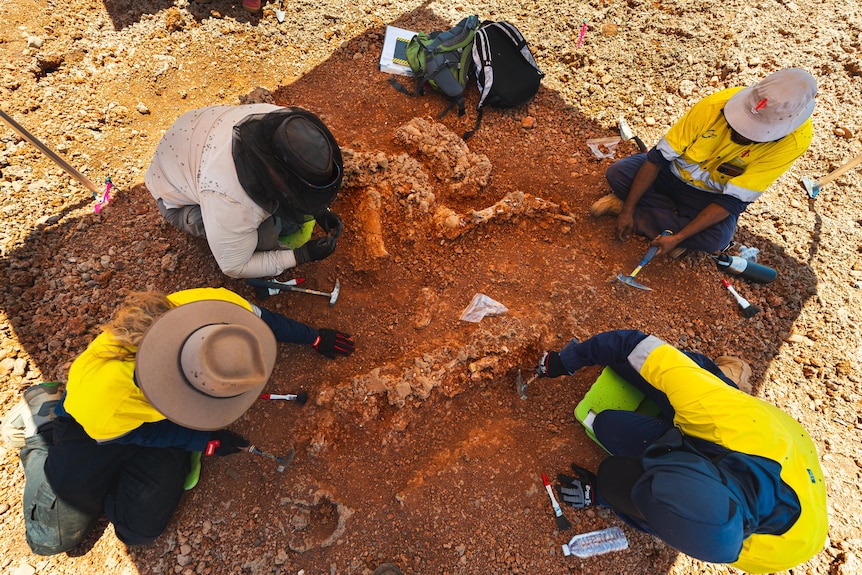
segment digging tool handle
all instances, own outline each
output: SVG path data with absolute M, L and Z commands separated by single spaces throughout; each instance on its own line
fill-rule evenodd
M 862 153 L 852 159 L 842 166 L 836 169 L 822 178 L 817 183 L 820 187 L 834 180 L 853 168 L 862 163 Z
M 645 153 L 648 151 L 647 147 L 641 139 L 636 135 L 634 135 L 633 138 L 638 148 L 641 153 Z
M 274 289 L 284 291 L 295 291 L 330 297 L 330 293 L 323 292 L 299 287 L 279 282 L 268 281 L 259 279 L 249 279 L 248 281 L 249 285 L 256 287 L 261 287 Z
M 36 147 L 70 175 L 92 192 L 94 196 L 98 198 L 101 193 L 94 183 L 73 167 L 66 161 L 49 148 L 4 112 L 0 109 L 0 118 L 12 128 L 20 136 Z

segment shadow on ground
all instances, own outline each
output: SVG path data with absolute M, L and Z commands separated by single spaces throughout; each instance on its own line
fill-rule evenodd
M 573 335 L 582 338 L 608 329 L 631 328 L 653 333 L 682 348 L 714 356 L 732 352 L 752 362 L 757 387 L 764 372 L 807 298 L 815 293 L 816 279 L 807 265 L 743 227 L 736 241 L 762 247 L 762 262 L 778 269 L 778 280 L 766 287 L 735 282 L 735 286 L 764 312 L 745 320 L 719 281 L 722 277 L 706 254 L 690 254 L 679 260 L 656 259 L 638 277 L 655 291 L 632 290 L 612 279 L 633 269 L 646 250 L 646 241 L 613 242 L 613 220 L 590 220 L 585 208 L 608 190 L 602 174 L 610 162 L 593 158 L 584 140 L 608 134 L 547 88 L 526 108 L 487 111 L 480 131 L 467 142 L 472 152 L 487 155 L 493 167 L 492 183 L 477 194 L 457 198 L 427 158 L 416 157 L 453 209 L 466 213 L 488 207 L 509 192 L 521 191 L 553 201 L 576 220 L 564 223 L 542 214 L 493 221 L 453 239 L 414 233 L 418 219 L 402 196 L 384 194 L 382 237 L 389 255 L 371 260 L 361 246 L 363 229 L 354 217 L 368 189 L 345 188 L 332 208 L 344 218 L 346 230 L 333 257 L 295 270 L 312 288 L 327 289 L 338 278 L 344 291 L 335 307 L 314 296 L 281 293 L 264 305 L 315 326 L 348 329 L 357 339 L 359 351 L 349 359 L 330 362 L 305 349 L 281 345 L 278 367 L 268 390 L 275 393 L 309 392 L 306 407 L 259 402 L 234 427 L 266 451 L 279 452 L 295 445 L 297 459 L 283 475 L 269 461 L 242 454 L 205 463 L 202 483 L 187 495 L 166 534 L 150 546 L 129 551 L 141 574 L 197 564 L 215 574 L 257 569 L 358 572 L 392 558 L 414 573 L 558 572 L 564 561 L 558 549 L 575 532 L 557 533 L 537 474 L 566 470 L 573 459 L 594 469 L 604 453 L 588 440 L 573 417 L 574 406 L 598 374 L 597 368 L 530 387 L 526 402 L 516 397 L 512 380 L 517 369 L 530 370 L 544 349 L 560 349 Z M 187 237 L 162 222 L 147 191 L 141 186 L 120 192 L 101 215 L 59 219 L 36 228 L 26 243 L 0 262 L 2 304 L 17 338 L 47 379 L 64 380 L 68 366 L 131 290 L 173 291 L 200 286 L 224 286 L 254 300 L 252 288 L 219 273 L 204 241 Z M 379 154 L 387 161 L 407 153 L 395 138 L 395 130 L 417 115 L 432 120 L 447 104 L 437 93 L 413 99 L 395 91 L 373 65 L 356 66 L 356 53 L 379 52 L 384 30 L 375 28 L 349 42 L 315 70 L 271 95 L 278 104 L 306 107 L 324 118 L 343 148 Z M 629 529 L 630 550 L 581 563 L 584 572 L 660 573 L 669 570 L 675 552 Z M 419 364 L 437 376 L 433 393 L 394 397 L 379 390 L 361 398 L 350 395 L 360 379 L 397 378 Z M 470 325 L 458 320 L 462 308 L 480 291 L 508 306 L 508 314 Z M 580 532 L 620 523 L 610 513 L 565 511 Z M 472 88 L 465 117 L 451 113 L 438 120 L 457 135 L 473 127 L 477 94 Z M 403 28 L 434 30 L 444 25 L 433 13 L 422 8 L 393 23 Z M 624 142 L 617 152 L 634 153 L 635 147 Z M 534 128 L 524 128 L 527 115 L 537 120 Z M 424 326 L 415 320 L 424 311 L 430 318 Z M 130 4 L 117 4 L 117 13 L 126 13 Z

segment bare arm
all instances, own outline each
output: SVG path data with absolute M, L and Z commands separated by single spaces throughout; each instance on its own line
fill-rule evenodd
M 629 192 L 622 209 L 617 219 L 616 226 L 617 238 L 620 240 L 626 240 L 630 238 L 634 229 L 634 209 L 638 202 L 644 194 L 656 180 L 662 167 L 647 160 L 641 165 L 633 180 Z
M 701 212 L 684 227 L 679 231 L 672 235 L 666 236 L 660 236 L 652 240 L 650 246 L 659 246 L 660 249 L 658 253 L 666 253 L 676 248 L 682 241 L 720 222 L 730 215 L 730 212 L 720 205 L 716 203 L 711 203 L 704 208 Z

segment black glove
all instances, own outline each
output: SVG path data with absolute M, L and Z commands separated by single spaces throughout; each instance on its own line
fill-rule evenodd
M 343 223 L 340 217 L 336 214 L 328 210 L 314 217 L 317 223 L 327 234 L 334 238 L 338 238 L 342 234 L 343 228 Z
M 222 429 L 211 432 L 210 439 L 206 449 L 206 455 L 210 455 L 225 456 L 237 453 L 250 445 L 250 442 L 243 437 L 227 429 Z
M 593 473 L 573 463 L 572 468 L 576 475 L 575 477 L 559 474 L 556 479 L 560 484 L 557 490 L 562 501 L 576 508 L 592 507 L 596 501 L 596 475 Z
M 318 330 L 318 338 L 312 343 L 312 347 L 319 353 L 331 359 L 335 359 L 337 354 L 339 355 L 348 356 L 354 352 L 355 348 L 355 344 L 349 335 L 336 330 L 323 328 Z
M 541 377 L 555 378 L 564 375 L 569 375 L 569 373 L 563 365 L 558 352 L 550 351 L 545 351 L 534 371 Z
M 325 258 L 332 254 L 336 247 L 336 239 L 331 236 L 326 236 L 309 242 L 298 248 L 293 250 L 298 265 L 311 261 L 317 261 Z

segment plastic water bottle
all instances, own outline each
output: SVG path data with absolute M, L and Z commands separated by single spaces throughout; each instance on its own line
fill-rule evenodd
M 757 257 L 759 253 L 759 249 L 754 247 L 748 247 L 742 244 L 739 251 L 739 256 L 746 260 L 750 262 L 757 262 Z
M 615 551 L 623 550 L 628 548 L 628 543 L 623 531 L 620 527 L 613 527 L 605 529 L 576 535 L 566 544 L 562 545 L 563 554 L 566 556 L 574 555 L 581 558 L 585 558 L 610 552 Z

